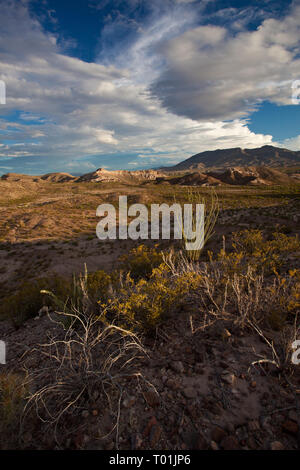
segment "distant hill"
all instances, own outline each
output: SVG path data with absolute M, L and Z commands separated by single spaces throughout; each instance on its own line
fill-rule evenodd
M 110 171 L 99 167 L 96 171 L 82 175 L 81 177 L 77 178 L 76 182 L 109 182 L 113 181 L 126 182 L 131 182 L 145 180 L 154 180 L 164 174 L 160 172 L 155 170 L 137 170 L 133 171 L 125 170 L 114 170 Z
M 34 176 L 22 174 L 8 173 L 1 176 L 1 180 L 6 180 L 12 182 L 20 182 L 24 181 L 41 182 L 43 181 L 60 183 L 61 182 L 94 182 L 98 183 L 103 182 L 114 182 L 112 181 L 127 183 L 141 182 L 154 180 L 159 177 L 163 177 L 164 173 L 154 170 L 137 170 L 133 171 L 125 170 L 114 170 L 110 171 L 102 168 L 100 168 L 92 172 L 79 176 L 74 176 L 68 173 L 59 172 L 49 173 L 44 175 Z
M 53 173 L 49 173 L 41 176 L 40 178 L 43 180 L 54 182 L 62 182 L 73 181 L 77 178 L 76 177 L 68 173 L 59 172 L 55 172 Z
M 213 169 L 234 167 L 257 166 L 279 167 L 300 165 L 300 151 L 293 151 L 286 149 L 268 145 L 258 148 L 250 149 L 235 148 L 209 151 L 205 151 L 192 156 L 176 165 L 171 167 L 163 168 L 164 171 L 173 171 L 196 170 Z
M 296 178 L 288 175 L 274 168 L 270 168 L 263 166 L 252 166 L 250 167 L 237 167 L 227 168 L 221 171 L 213 171 L 205 173 L 199 171 L 195 171 L 191 173 L 187 173 L 181 176 L 170 178 L 161 178 L 157 179 L 157 184 L 161 184 L 165 183 L 173 185 L 196 186 L 218 186 L 223 184 L 234 185 L 262 185 L 285 184 L 292 184 L 297 182 Z

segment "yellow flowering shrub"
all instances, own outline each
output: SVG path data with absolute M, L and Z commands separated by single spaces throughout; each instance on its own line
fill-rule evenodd
M 153 269 L 158 267 L 162 262 L 162 255 L 160 251 L 158 251 L 158 244 L 153 248 L 147 246 L 142 244 L 135 248 L 130 251 L 129 254 L 124 255 L 120 256 L 121 266 L 126 272 L 129 272 L 132 279 L 137 280 L 143 278 L 150 278 L 152 273 Z
M 125 283 L 115 298 L 108 303 L 109 310 L 114 313 L 123 326 L 140 329 L 146 331 L 151 331 L 165 319 L 171 312 L 176 310 L 181 303 L 186 301 L 185 295 L 197 285 L 197 275 L 194 273 L 187 273 L 177 276 L 172 276 L 169 271 L 166 265 L 162 264 L 157 268 L 154 268 L 149 280 L 141 279 L 135 281 L 128 275 Z

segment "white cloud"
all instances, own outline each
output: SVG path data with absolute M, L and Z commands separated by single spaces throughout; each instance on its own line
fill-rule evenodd
M 201 26 L 191 29 L 161 45 L 160 52 L 167 62 L 167 67 L 152 86 L 154 96 L 159 97 L 163 105 L 172 112 L 198 120 L 239 118 L 247 115 L 257 103 L 267 100 L 277 104 L 291 104 L 291 83 L 300 76 L 299 42 L 300 32 L 300 6 L 296 6 L 285 18 L 277 19 L 272 18 L 266 19 L 255 31 L 243 30 L 233 34 L 223 27 L 213 26 Z
M 300 147 L 300 135 L 299 135 L 292 138 L 286 139 L 282 142 L 280 146 L 286 148 L 291 149 L 289 150 L 299 151 Z
M 161 153 L 161 160 L 178 161 L 202 150 L 239 146 L 244 147 L 254 147 L 272 142 L 272 136 L 255 134 L 248 129 L 246 120 L 236 119 L 231 122 L 222 122 L 224 115 L 241 115 L 241 100 L 259 95 L 254 75 L 258 75 L 260 84 L 271 76 L 274 81 L 287 79 L 288 71 L 279 73 L 279 62 L 284 70 L 292 63 L 296 74 L 298 67 L 287 48 L 296 46 L 296 21 L 288 20 L 289 34 L 281 26 L 275 36 L 269 23 L 263 24 L 263 33 L 241 33 L 236 39 L 228 37 L 225 29 L 213 27 L 193 28 L 182 34 L 184 28 L 191 28 L 192 20 L 191 10 L 186 11 L 186 16 L 175 13 L 168 19 L 166 14 L 157 22 L 148 25 L 131 47 L 122 63 L 119 55 L 114 64 L 87 63 L 79 59 L 64 55 L 59 48 L 55 37 L 44 32 L 38 22 L 30 17 L 25 3 L 9 0 L 1 13 L 0 48 L 2 52 L 0 62 L 0 78 L 7 82 L 7 105 L 0 108 L 0 141 L 4 142 L 0 150 L 0 157 L 35 157 L 40 159 L 42 165 L 52 167 L 57 163 L 76 168 L 76 158 L 83 169 L 80 156 L 110 155 L 121 154 L 130 154 L 130 165 L 134 165 L 132 154 L 145 155 L 145 164 Z M 155 91 L 161 98 L 165 88 L 164 81 L 167 76 L 171 80 L 170 71 L 174 71 L 174 79 L 178 88 L 178 103 L 172 94 L 171 101 L 162 106 L 158 98 L 151 96 L 147 86 L 154 76 L 162 74 L 155 87 Z M 267 55 L 275 62 L 268 64 L 269 76 L 259 62 L 265 58 L 261 42 L 266 44 Z M 16 109 L 21 111 L 21 119 L 13 123 L 5 119 L 6 114 Z M 223 57 L 234 57 L 247 49 L 247 57 L 234 58 L 232 71 Z M 161 59 L 157 55 L 158 49 L 169 60 L 169 69 L 163 73 Z M 199 92 L 199 83 L 204 83 L 204 89 L 207 94 Z M 274 96 L 274 86 L 270 84 L 269 96 Z M 198 117 L 200 108 L 202 121 L 198 122 L 191 118 Z M 219 77 L 217 83 L 211 82 L 214 76 Z M 241 82 L 244 67 L 245 81 Z M 197 63 L 203 58 L 202 67 Z M 252 77 L 247 78 L 246 69 Z M 251 71 L 256 64 L 256 73 Z M 208 120 L 214 115 L 215 121 Z M 141 80 L 148 75 L 149 80 Z M 278 75 L 271 74 L 274 69 Z

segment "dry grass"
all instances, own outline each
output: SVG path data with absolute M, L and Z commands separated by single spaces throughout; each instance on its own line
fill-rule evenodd
M 67 325 L 64 339 L 60 340 L 53 338 L 49 343 L 39 345 L 33 352 L 39 352 L 41 367 L 29 373 L 29 381 L 31 385 L 31 391 L 24 410 L 22 424 L 26 426 L 26 418 L 33 409 L 45 426 L 45 430 L 53 436 L 58 446 L 65 446 L 67 437 L 78 429 L 66 424 L 74 419 L 78 418 L 85 409 L 89 409 L 96 398 L 101 407 L 100 414 L 109 409 L 115 418 L 115 424 L 109 433 L 114 433 L 116 441 L 116 448 L 118 448 L 118 428 L 121 411 L 120 405 L 125 386 L 126 378 L 131 377 L 138 381 L 142 380 L 142 376 L 135 368 L 135 361 L 146 354 L 138 337 L 133 333 L 113 324 L 105 324 L 98 317 L 90 315 L 87 311 L 79 312 L 74 308 L 72 313 L 62 312 L 56 312 L 56 323 Z

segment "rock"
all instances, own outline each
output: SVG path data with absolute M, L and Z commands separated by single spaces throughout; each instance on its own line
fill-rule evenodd
M 217 443 L 221 442 L 223 438 L 224 439 L 227 435 L 227 432 L 223 429 L 220 427 L 217 426 L 212 430 L 211 435 L 211 439 Z
M 241 426 L 236 429 L 236 435 L 240 443 L 244 443 L 247 440 L 248 436 L 247 430 L 245 426 Z
M 152 427 L 158 424 L 156 419 L 155 416 L 152 416 L 149 421 L 143 433 L 143 437 L 147 437 L 150 434 Z
M 251 420 L 253 421 L 249 421 L 248 426 L 249 431 L 252 432 L 258 431 L 260 428 L 259 422 L 256 420 Z
M 38 312 L 39 317 L 40 317 L 44 316 L 48 314 L 49 310 L 48 306 L 43 306 L 43 308 L 42 306 Z
M 239 444 L 237 440 L 234 436 L 226 436 L 221 442 L 221 447 L 225 450 L 238 450 L 240 449 Z
M 206 441 L 202 435 L 199 435 L 196 440 L 195 445 L 195 450 L 206 450 L 208 449 L 208 445 Z
M 130 408 L 135 402 L 135 397 L 128 396 L 130 397 L 125 398 L 123 402 L 124 407 L 126 408 Z
M 160 425 L 159 424 L 155 424 L 157 425 L 152 426 L 150 433 L 150 439 L 149 437 L 150 444 L 152 449 L 155 449 L 160 439 L 162 433 L 162 429 Z
M 136 433 L 138 434 L 133 434 L 131 437 L 131 449 L 134 450 L 142 448 L 143 440 L 140 434 Z
M 282 428 L 284 432 L 294 435 L 297 435 L 298 431 L 299 428 L 297 423 L 291 420 L 287 420 L 282 424 Z
M 160 399 L 158 394 L 155 390 L 151 389 L 145 392 L 144 391 L 144 396 L 145 400 L 149 406 L 153 408 L 154 407 L 158 406 L 160 403 Z
M 178 374 L 182 374 L 184 371 L 184 367 L 181 361 L 177 361 L 172 363 L 171 362 L 171 367 L 174 371 L 175 372 L 180 373 Z
M 289 415 L 288 415 L 290 420 L 297 422 L 298 419 L 297 414 L 295 410 L 291 410 L 289 411 Z
M 222 380 L 227 384 L 233 386 L 236 380 L 236 379 L 235 375 L 232 373 L 226 372 L 221 375 Z
M 110 440 L 111 441 L 108 441 L 105 445 L 105 450 L 110 451 L 114 449 L 115 448 L 115 444 L 114 442 Z
M 215 451 L 219 450 L 219 446 L 218 445 L 215 441 L 211 441 L 210 446 L 211 450 L 215 450 Z
M 252 450 L 256 450 L 258 446 L 257 445 L 257 444 L 255 440 L 252 436 L 250 436 L 247 443 L 249 448 Z
M 270 444 L 270 449 L 273 450 L 284 450 L 284 445 L 279 441 L 275 441 Z
M 86 419 L 86 417 L 87 419 L 89 415 L 89 411 L 88 410 L 84 410 L 84 412 L 83 410 L 81 414 L 82 416 L 82 417 Z
M 171 389 L 176 391 L 177 390 L 181 387 L 180 386 L 178 382 L 179 381 L 171 380 L 173 379 L 168 379 L 166 382 L 166 386 Z
M 222 367 L 222 369 L 228 369 L 229 365 L 229 364 L 224 361 L 220 361 L 219 363 L 219 367 Z
M 189 399 L 196 398 L 197 396 L 197 390 L 195 388 L 189 387 L 183 390 L 183 392 L 184 396 Z

